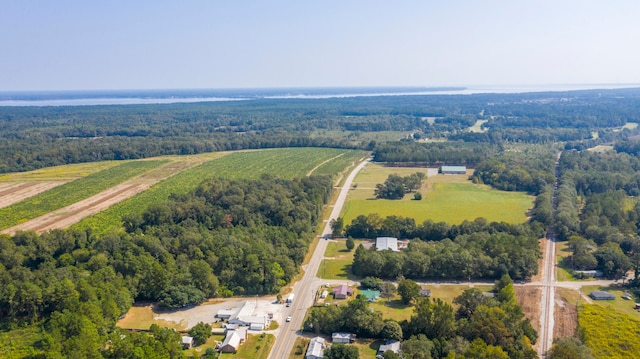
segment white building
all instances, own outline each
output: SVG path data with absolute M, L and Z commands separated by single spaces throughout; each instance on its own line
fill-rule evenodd
M 399 252 L 398 245 L 398 239 L 393 237 L 377 237 L 376 240 L 376 247 L 377 251 L 389 250 L 389 249 L 395 252 Z
M 255 302 L 251 301 L 244 301 L 235 309 L 231 310 L 227 309 L 218 311 L 216 317 L 224 319 L 228 319 L 228 324 L 250 327 L 250 330 L 262 331 L 269 325 L 269 319 L 264 315 L 253 315 L 256 308 Z
M 324 338 L 318 337 L 313 337 L 310 342 L 304 359 L 319 359 L 323 358 L 325 345 L 325 341 Z

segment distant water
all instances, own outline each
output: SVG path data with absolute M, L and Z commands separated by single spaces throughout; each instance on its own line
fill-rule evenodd
M 502 86 L 439 87 L 363 87 L 341 88 L 288 88 L 266 89 L 209 89 L 187 90 L 122 90 L 100 91 L 56 91 L 0 92 L 0 106 L 74 106 L 107 105 L 157 104 L 233 101 L 237 101 L 261 99 L 317 99 L 371 96 L 441 95 L 464 95 L 484 93 L 516 93 L 581 90 L 596 89 L 614 89 L 640 87 L 640 84 L 581 84 L 574 85 Z

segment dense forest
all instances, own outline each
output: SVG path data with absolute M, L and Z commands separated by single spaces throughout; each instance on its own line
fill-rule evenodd
M 130 215 L 125 218 L 126 233 L 93 237 L 88 230 L 84 232 L 58 230 L 40 235 L 29 232 L 21 232 L 12 237 L 0 235 L 0 315 L 4 329 L 35 323 L 43 331 L 42 338 L 35 346 L 34 353 L 48 357 L 107 358 L 125 357 L 113 353 L 142 339 L 148 347 L 164 346 L 153 341 L 156 336 L 161 343 L 172 340 L 163 329 L 152 329 L 152 336 L 145 339 L 129 335 L 113 338 L 117 318 L 124 314 L 135 300 L 157 301 L 161 307 L 172 309 L 200 303 L 209 297 L 254 294 L 275 293 L 296 274 L 307 251 L 320 210 L 330 194 L 332 180 L 327 177 L 311 177 L 294 180 L 285 180 L 264 176 L 260 180 L 236 181 L 212 179 L 203 183 L 193 192 L 150 207 L 142 215 Z M 106 340 L 111 340 L 114 346 L 104 347 Z
M 244 101 L 157 105 L 28 107 L 0 107 L 0 173 L 22 171 L 62 164 L 115 159 L 132 159 L 172 154 L 184 154 L 253 148 L 313 146 L 376 149 L 377 141 L 349 138 L 348 133 L 394 131 L 414 134 L 405 140 L 442 139 L 487 143 L 499 146 L 505 142 L 524 143 L 550 143 L 560 141 L 573 141 L 571 146 L 578 147 L 585 141 L 595 141 L 593 132 L 611 140 L 625 138 L 636 130 L 611 131 L 630 122 L 640 122 L 640 89 L 620 89 L 518 94 L 480 94 L 464 96 L 384 96 L 303 100 L 263 99 Z M 466 150 L 466 156 L 445 153 L 443 158 L 434 157 L 431 151 L 419 151 L 423 155 L 397 159 L 380 157 L 383 161 L 444 162 L 474 165 L 486 156 L 482 148 L 473 154 Z M 468 132 L 467 128 L 480 120 L 485 121 L 483 133 Z M 319 134 L 318 130 L 327 130 L 329 134 Z M 381 153 L 390 152 L 381 147 Z

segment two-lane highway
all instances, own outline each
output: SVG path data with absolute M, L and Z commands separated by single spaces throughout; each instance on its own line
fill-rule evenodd
M 277 359 L 288 358 L 293 348 L 298 332 L 302 326 L 306 311 L 313 305 L 316 289 L 323 282 L 315 276 L 326 251 L 328 241 L 320 238 L 308 265 L 302 268 L 305 272 L 301 280 L 294 285 L 295 298 L 291 306 L 285 309 L 282 314 L 284 318 L 291 315 L 292 319 L 290 322 L 284 322 L 276 336 L 276 340 L 269 356 L 270 359 Z M 331 213 L 321 234 L 321 238 L 331 234 L 330 221 L 339 216 L 351 185 L 356 175 L 369 161 L 368 159 L 361 162 L 349 175 L 344 183 Z

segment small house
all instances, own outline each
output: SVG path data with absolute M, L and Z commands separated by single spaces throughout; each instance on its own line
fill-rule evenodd
M 366 300 L 370 302 L 376 301 L 380 296 L 380 291 L 367 289 L 368 290 L 360 290 L 359 294 L 365 296 Z
M 323 358 L 325 345 L 325 339 L 321 337 L 313 337 L 310 342 L 305 355 L 305 359 L 319 359 Z
M 624 292 L 623 296 L 621 297 L 626 300 L 631 300 L 632 298 L 632 294 L 628 292 Z
M 588 295 L 594 300 L 613 300 L 615 299 L 615 295 L 612 294 L 607 292 L 601 291 L 593 291 Z
M 182 346 L 183 350 L 187 350 L 193 347 L 194 338 L 190 336 L 182 336 Z
M 387 351 L 391 351 L 397 354 L 401 353 L 400 352 L 400 342 L 396 340 L 389 340 L 380 346 L 377 353 L 376 358 L 382 358 L 384 353 Z
M 440 173 L 445 175 L 462 174 L 466 174 L 467 168 L 466 170 L 466 166 L 441 166 L 439 172 Z
M 332 290 L 333 294 L 336 299 L 345 299 L 353 293 L 353 289 L 350 287 L 346 285 L 340 285 Z
M 376 240 L 376 251 L 391 250 L 397 252 L 399 251 L 398 246 L 398 239 L 393 237 L 377 237 Z
M 430 297 L 431 293 L 430 289 L 424 288 L 426 287 L 421 287 L 420 289 L 419 296 L 422 297 Z
M 355 335 L 354 334 L 339 332 L 337 332 L 332 334 L 332 342 L 335 343 L 340 343 L 347 344 L 351 343 L 356 340 L 355 339 Z

